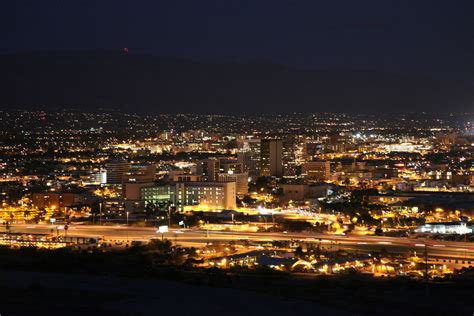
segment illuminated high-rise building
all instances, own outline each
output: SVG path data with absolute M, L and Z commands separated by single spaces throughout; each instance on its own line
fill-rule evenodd
M 112 160 L 106 163 L 106 169 L 107 173 L 106 177 L 107 181 L 107 184 L 122 184 L 124 174 L 130 171 L 130 163 L 124 160 Z
M 252 178 L 257 178 L 260 174 L 260 147 L 261 143 L 260 139 L 246 139 L 239 142 L 238 161 L 242 163 L 244 167 L 244 171 L 248 172 L 249 176 Z
M 313 161 L 307 162 L 303 165 L 302 172 L 303 176 L 308 179 L 321 181 L 330 179 L 330 161 L 328 160 L 321 160 L 319 161 Z
M 248 194 L 248 173 L 244 172 L 245 173 L 234 173 L 233 171 L 229 171 L 227 172 L 219 173 L 218 177 L 218 181 L 221 182 L 235 182 L 236 186 L 236 195 L 239 196 L 243 196 L 247 194 Z
M 220 163 L 219 159 L 215 158 L 211 158 L 207 159 L 201 160 L 197 162 L 196 170 L 196 174 L 200 176 L 206 181 L 217 181 L 218 174 L 220 171 Z
M 280 177 L 283 175 L 282 152 L 282 139 L 262 139 L 261 142 L 260 165 L 260 176 L 271 176 Z

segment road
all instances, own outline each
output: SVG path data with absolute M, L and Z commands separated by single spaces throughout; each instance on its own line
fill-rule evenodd
M 323 249 L 336 249 L 355 250 L 362 253 L 367 253 L 379 251 L 383 248 L 392 253 L 406 253 L 415 252 L 419 255 L 423 255 L 425 250 L 425 242 L 427 246 L 428 255 L 432 258 L 459 260 L 474 260 L 474 243 L 429 240 L 399 237 L 391 237 L 371 236 L 349 235 L 345 236 L 309 233 L 261 233 L 218 231 L 208 231 L 193 229 L 173 229 L 162 236 L 184 246 L 202 246 L 210 242 L 240 240 L 258 241 L 291 240 L 301 240 L 309 242 L 320 243 Z M 136 240 L 146 241 L 152 238 L 159 238 L 163 235 L 156 233 L 156 228 L 150 227 L 135 227 L 123 225 L 106 226 L 94 225 L 78 225 L 71 224 L 67 232 L 67 236 L 94 237 L 101 237 L 111 243 L 126 243 Z M 50 234 L 53 226 L 42 224 L 35 225 L 17 224 L 10 228 L 12 232 L 17 232 L 35 234 Z M 65 231 L 61 229 L 53 231 L 64 237 Z

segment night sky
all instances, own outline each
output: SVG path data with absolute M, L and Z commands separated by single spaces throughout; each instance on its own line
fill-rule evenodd
M 269 113 L 294 111 L 311 112 L 325 111 L 364 112 L 429 111 L 433 112 L 474 111 L 474 1 L 401 0 L 269 1 L 194 0 L 150 1 L 119 0 L 69 1 L 30 0 L 26 1 L 3 1 L 0 7 L 0 87 L 0 108 L 16 108 L 51 109 L 74 107 L 86 110 L 99 108 L 147 112 L 262 112 Z
M 429 74 L 438 77 L 466 78 L 473 79 L 474 35 L 474 1 L 387 1 L 383 0 L 367 1 L 232 1 L 228 0 L 212 1 L 121 1 L 65 1 L 32 0 L 28 1 L 4 1 L 0 10 L 1 31 L 0 52 L 15 52 L 28 50 L 77 49 L 86 50 L 128 47 L 130 51 L 162 56 L 187 57 L 219 61 L 244 61 L 263 60 L 301 67 L 325 68 L 329 67 Z

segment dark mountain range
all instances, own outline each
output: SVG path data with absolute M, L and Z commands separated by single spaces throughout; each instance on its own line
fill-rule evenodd
M 473 110 L 474 92 L 472 82 L 436 80 L 421 76 L 363 71 L 329 70 L 305 70 L 261 62 L 240 64 L 234 63 L 217 63 L 156 57 L 141 55 L 127 55 L 117 52 L 35 52 L 0 56 L 0 107 L 5 109 L 22 108 L 38 109 L 73 108 L 88 110 L 100 108 L 110 108 L 128 111 L 158 113 L 171 112 L 222 113 L 255 112 L 316 112 L 320 111 L 331 112 L 339 111 L 354 112 L 446 111 L 469 111 Z

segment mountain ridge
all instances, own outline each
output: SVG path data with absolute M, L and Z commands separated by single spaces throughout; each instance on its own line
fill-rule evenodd
M 463 111 L 472 109 L 473 84 L 465 81 L 437 80 L 425 76 L 358 70 L 330 69 L 302 69 L 258 61 L 245 63 L 218 63 L 185 59 L 106 51 L 50 51 L 0 55 L 0 67 L 2 74 L 0 81 L 0 107 L 4 109 L 13 108 L 51 108 L 64 107 L 84 109 L 111 108 L 127 111 L 154 113 L 180 112 L 201 113 L 244 113 L 325 112 L 389 112 L 412 111 Z

